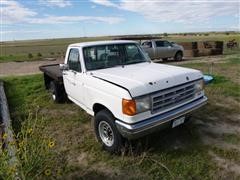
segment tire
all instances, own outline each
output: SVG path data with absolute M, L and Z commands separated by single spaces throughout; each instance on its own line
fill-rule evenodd
M 105 150 L 111 153 L 120 153 L 123 147 L 123 145 L 124 139 L 118 131 L 114 121 L 115 121 L 115 119 L 111 112 L 109 112 L 109 111 L 105 109 L 100 111 L 95 115 L 94 122 L 94 126 L 95 134 L 98 140 L 101 144 L 104 150 Z
M 162 58 L 162 59 L 165 63 L 168 59 L 169 58 Z
M 52 100 L 56 103 L 60 103 L 64 102 L 65 98 L 65 91 L 61 89 L 63 88 L 55 82 L 53 81 L 51 81 L 49 86 L 49 90 L 51 94 L 52 98 Z
M 177 61 L 182 61 L 183 57 L 183 53 L 179 51 L 178 51 L 174 57 L 174 60 Z

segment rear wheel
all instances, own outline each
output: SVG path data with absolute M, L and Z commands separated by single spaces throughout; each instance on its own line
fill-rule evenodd
M 107 110 L 106 109 L 98 112 L 95 116 L 94 127 L 96 136 L 98 140 L 102 145 L 103 149 L 111 153 L 119 153 L 123 147 L 123 142 L 124 140 L 120 133 L 118 131 L 114 121 L 115 121 L 115 119 L 113 115 Z
M 49 90 L 51 94 L 52 98 L 54 102 L 59 103 L 63 102 L 65 98 L 65 94 L 64 90 L 61 89 L 60 85 L 59 85 L 53 81 L 51 81 L 49 86 Z
M 175 61 L 181 61 L 183 58 L 183 53 L 179 51 L 180 52 L 177 52 L 174 58 Z

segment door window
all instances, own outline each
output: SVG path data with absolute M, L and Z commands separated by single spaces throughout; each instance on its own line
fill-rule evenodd
M 75 70 L 73 71 L 81 72 L 81 67 L 79 59 L 79 50 L 77 49 L 71 49 L 69 53 L 68 64 L 70 70 Z
M 156 41 L 156 46 L 159 47 L 164 47 L 164 41 Z
M 152 43 L 149 41 L 147 41 L 142 44 L 142 45 L 150 48 L 152 47 Z
M 156 46 L 159 47 L 168 47 L 172 45 L 167 41 L 156 41 Z
M 164 41 L 164 47 L 168 47 L 172 45 L 167 41 Z

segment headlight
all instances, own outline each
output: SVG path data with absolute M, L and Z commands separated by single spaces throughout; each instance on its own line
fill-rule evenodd
M 145 96 L 143 97 L 130 100 L 122 99 L 122 110 L 123 114 L 125 114 L 131 116 L 136 115 L 138 113 L 144 112 L 149 110 L 150 108 L 150 98 L 149 96 Z
M 145 96 L 140 98 L 135 99 L 136 101 L 136 109 L 137 113 L 144 112 L 144 111 L 148 111 L 150 108 L 150 98 L 149 96 Z
M 201 81 L 196 82 L 195 87 L 195 91 L 198 92 L 202 91 L 204 87 L 204 83 L 203 80 L 199 80 Z
M 195 88 L 195 97 L 199 97 L 202 93 L 204 86 L 204 82 L 205 81 L 201 80 L 197 82 L 196 81 Z

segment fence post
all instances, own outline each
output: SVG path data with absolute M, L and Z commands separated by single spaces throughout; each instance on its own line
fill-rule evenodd
M 5 142 L 3 142 L 5 146 L 4 147 L 6 150 L 10 158 L 9 162 L 9 166 L 17 166 L 17 168 L 19 167 L 20 163 L 16 155 L 17 149 L 16 151 L 16 146 L 14 136 L 14 134 L 12 130 L 11 121 L 8 106 L 6 95 L 4 89 L 4 84 L 1 80 L 0 83 L 0 113 L 2 122 L 1 126 L 2 130 L 2 133 L 6 135 L 3 140 Z M 15 178 L 20 179 L 20 175 L 18 171 L 18 169 L 16 169 L 15 176 Z

